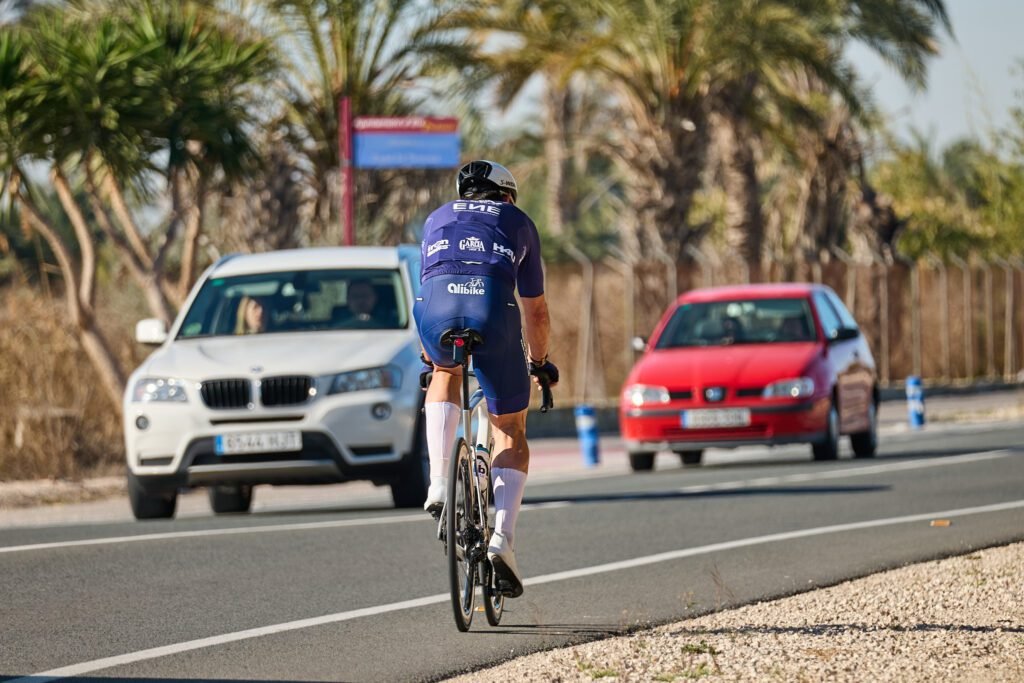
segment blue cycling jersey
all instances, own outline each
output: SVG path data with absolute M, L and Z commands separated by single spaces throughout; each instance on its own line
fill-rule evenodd
M 536 297 L 544 293 L 544 287 L 539 238 L 536 226 L 524 212 L 511 203 L 486 200 L 460 200 L 442 205 L 427 218 L 423 231 L 422 258 L 423 266 L 421 281 L 440 275 L 469 275 L 493 277 L 517 287 L 520 297 Z

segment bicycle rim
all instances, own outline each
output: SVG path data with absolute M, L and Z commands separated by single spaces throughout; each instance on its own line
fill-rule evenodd
M 494 573 L 489 560 L 481 563 L 481 581 L 485 612 L 488 623 L 492 626 L 498 626 L 502 617 L 504 604 L 504 596 L 496 588 L 494 584 Z M 488 502 L 488 526 L 486 533 L 488 543 L 493 532 L 492 524 L 496 512 L 493 506 L 493 478 L 488 467 L 487 490 L 485 498 Z M 488 453 L 493 454 L 494 450 L 494 438 L 489 438 L 488 445 Z
M 504 600 L 504 596 L 495 589 L 494 582 L 494 573 L 489 562 L 485 562 L 483 572 L 484 576 L 482 588 L 484 601 L 484 609 L 488 623 L 492 626 L 498 626 L 500 622 L 503 612 Z
M 475 527 L 472 514 L 474 499 L 470 479 L 472 475 L 469 449 L 465 440 L 460 438 L 456 444 L 449 465 L 449 476 L 446 507 L 446 532 L 450 587 L 453 612 L 458 629 L 463 632 L 469 629 L 474 614 L 476 572 L 471 557 Z

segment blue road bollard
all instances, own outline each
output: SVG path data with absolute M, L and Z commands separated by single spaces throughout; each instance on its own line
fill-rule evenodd
M 914 376 L 908 376 L 906 382 L 906 392 L 908 412 L 908 422 L 911 429 L 921 429 L 925 423 L 925 411 L 923 386 L 920 377 Z
M 585 467 L 596 467 L 599 462 L 599 446 L 596 415 L 594 407 L 589 405 L 577 405 L 574 411 L 576 428 L 581 447 Z

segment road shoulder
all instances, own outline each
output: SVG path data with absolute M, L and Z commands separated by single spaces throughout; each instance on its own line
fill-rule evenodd
M 1024 563 L 1024 542 L 913 565 L 778 600 L 753 604 L 619 637 L 531 655 L 450 680 L 460 683 L 485 680 L 557 681 L 674 681 L 797 680 L 930 682 L 935 681 L 1024 681 L 1024 588 L 1019 569 Z

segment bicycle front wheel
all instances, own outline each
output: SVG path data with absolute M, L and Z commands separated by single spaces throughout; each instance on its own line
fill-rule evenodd
M 473 556 L 477 542 L 474 510 L 476 501 L 470 479 L 473 475 L 471 454 L 465 438 L 460 438 L 456 444 L 450 460 L 447 497 L 445 509 L 445 518 L 450 588 L 453 611 L 457 628 L 462 632 L 468 631 L 474 614 L 476 568 Z

